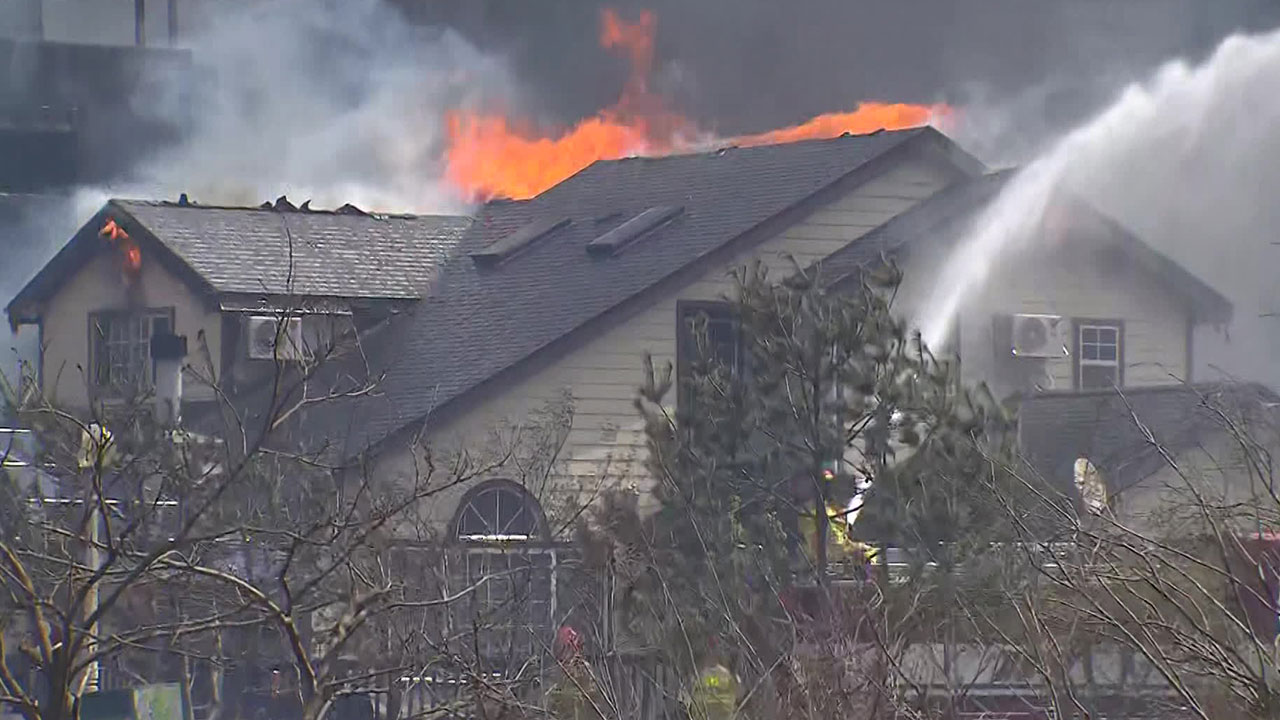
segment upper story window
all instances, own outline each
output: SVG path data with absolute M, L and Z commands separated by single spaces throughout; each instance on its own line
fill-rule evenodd
M 677 378 L 679 385 L 679 400 L 684 407 L 690 402 L 688 384 L 691 378 L 694 364 L 702 359 L 723 366 L 736 376 L 742 369 L 745 362 L 745 348 L 742 340 L 741 325 L 731 303 L 720 302 L 680 301 L 677 305 L 678 326 L 677 331 Z
M 1123 325 L 1117 321 L 1078 321 L 1076 325 L 1076 377 L 1078 389 L 1107 389 L 1123 385 Z
M 138 310 L 94 312 L 89 315 L 90 357 L 93 386 L 100 391 L 114 394 L 149 389 L 154 384 L 154 370 L 150 356 L 150 340 L 156 335 L 173 333 L 174 323 L 174 308 L 150 308 Z

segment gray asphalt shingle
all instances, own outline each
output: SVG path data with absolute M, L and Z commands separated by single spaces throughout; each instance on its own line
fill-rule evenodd
M 417 299 L 470 224 L 470 218 L 450 216 L 394 216 L 218 207 L 113 199 L 112 204 L 134 218 L 220 293 L 317 296 L 346 298 Z
M 385 332 L 371 353 L 385 374 L 379 395 L 341 413 L 345 427 L 327 427 L 331 439 L 343 435 L 347 454 L 357 453 L 405 425 L 420 421 L 430 413 L 763 222 L 914 137 L 943 137 L 928 128 L 686 155 L 598 162 L 536 197 L 522 202 L 493 202 L 485 207 L 444 269 L 429 298 Z M 683 206 L 681 214 L 612 255 L 601 257 L 586 252 L 587 243 L 642 211 L 657 206 Z M 466 253 L 486 247 L 533 222 L 566 218 L 570 221 L 494 267 L 479 267 Z
M 1164 450 L 1174 458 L 1207 442 L 1213 436 L 1226 430 L 1224 415 L 1238 422 L 1267 423 L 1269 432 L 1275 432 L 1275 412 L 1280 396 L 1258 384 L 1233 383 L 1229 384 L 1176 385 L 1074 393 L 1050 393 L 1027 397 L 1018 404 L 1019 435 L 1022 452 L 1035 471 L 1057 487 L 1070 491 L 1074 488 L 1074 464 L 1077 458 L 1086 457 L 1098 468 L 1113 494 L 1128 488 L 1168 465 L 1159 451 Z
M 902 265 L 909 255 L 936 256 L 947 253 L 969 230 L 978 215 L 999 193 L 1016 174 L 1016 170 L 1004 170 L 952 184 L 834 253 L 821 262 L 823 276 L 834 282 L 849 277 L 857 270 L 878 263 L 882 257 L 892 257 Z M 1073 198 L 1073 207 L 1084 216 L 1081 225 L 1103 233 L 1114 242 L 1127 261 L 1161 279 L 1169 291 L 1184 296 L 1198 321 L 1226 322 L 1232 315 L 1231 302 L 1215 289 L 1108 217 L 1087 204 Z

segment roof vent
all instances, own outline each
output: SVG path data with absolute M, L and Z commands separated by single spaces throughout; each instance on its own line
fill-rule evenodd
M 652 230 L 671 220 L 683 212 L 683 206 L 657 206 L 645 210 L 613 229 L 599 236 L 587 244 L 587 251 L 594 255 L 603 255 L 612 254 Z
M 480 250 L 470 253 L 470 257 L 478 264 L 497 264 L 507 259 L 539 239 L 569 224 L 571 219 L 565 218 L 559 219 L 545 219 L 532 222 L 523 226 L 514 232 L 502 238 Z

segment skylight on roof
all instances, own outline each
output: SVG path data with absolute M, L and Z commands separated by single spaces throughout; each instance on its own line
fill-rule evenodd
M 569 218 L 550 218 L 531 222 L 484 248 L 470 253 L 470 257 L 477 263 L 496 264 L 503 261 L 530 245 L 535 241 L 570 223 Z
M 645 234 L 673 219 L 683 212 L 683 206 L 657 206 L 646 209 L 615 228 L 599 236 L 587 244 L 587 251 L 594 255 L 605 255 L 614 253 L 623 247 L 635 241 Z

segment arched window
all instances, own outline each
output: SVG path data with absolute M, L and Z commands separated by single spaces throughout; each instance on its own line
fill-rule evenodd
M 497 672 L 506 672 L 541 656 L 542 649 L 550 646 L 554 613 L 557 548 L 549 539 L 546 520 L 536 499 L 522 485 L 504 480 L 491 480 L 472 489 L 461 500 L 451 530 L 458 547 L 446 557 L 448 592 L 463 594 L 450 605 L 451 622 L 456 632 L 477 634 L 462 645 L 479 652 L 476 660 Z
M 524 488 L 510 481 L 497 480 L 485 483 L 470 491 L 462 500 L 454 523 L 455 539 L 471 542 L 522 542 L 542 540 L 545 536 L 545 524 L 539 504 Z

